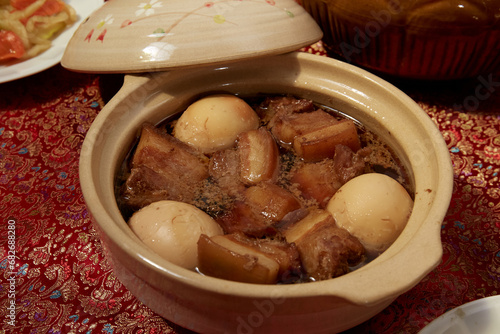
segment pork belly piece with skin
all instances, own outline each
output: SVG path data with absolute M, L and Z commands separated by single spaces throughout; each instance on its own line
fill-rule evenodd
M 260 182 L 265 181 L 275 182 L 278 176 L 279 170 L 279 149 L 271 133 L 263 126 L 258 129 L 245 132 L 239 135 L 238 140 L 237 148 L 240 164 L 240 175 L 243 182 L 247 185 L 255 185 Z
M 242 199 L 234 202 L 231 209 L 216 218 L 226 234 L 241 232 L 255 237 L 272 236 L 276 235 L 276 229 L 275 225 L 279 224 L 282 220 L 290 220 L 295 211 L 299 212 L 302 207 L 298 199 L 291 193 L 287 190 L 275 184 L 263 182 L 255 186 L 247 188 Z
M 303 99 L 297 99 L 293 97 L 289 96 L 283 96 L 279 97 L 269 97 L 264 100 L 255 110 L 261 119 L 261 123 L 268 124 L 273 118 L 277 114 L 285 114 L 307 112 L 313 111 L 316 108 L 311 100 Z
M 340 187 L 340 185 L 337 181 L 334 170 L 334 164 L 332 159 L 324 159 L 326 160 L 316 163 L 304 163 L 294 169 L 291 174 L 290 182 L 295 185 L 303 198 L 307 200 L 315 200 L 320 208 L 325 208 L 331 198 Z
M 268 125 L 272 133 L 281 146 L 288 148 L 292 147 L 295 137 L 319 130 L 339 122 L 335 117 L 320 109 L 314 111 L 298 113 L 291 112 L 285 113 L 277 113 L 273 118 Z
M 348 147 L 355 152 L 360 149 L 361 145 L 357 132 L 356 124 L 351 120 L 345 119 L 333 124 L 331 124 L 325 127 L 298 135 L 293 140 L 293 147 L 297 155 L 307 161 L 311 162 L 316 161 L 320 161 L 324 159 L 333 157 L 335 153 L 335 146 L 340 145 L 348 146 Z
M 301 192 L 302 197 L 307 200 L 314 199 L 318 204 L 320 208 L 325 208 L 331 198 L 341 186 L 354 177 L 360 175 L 364 172 L 365 167 L 364 156 L 365 150 L 363 149 L 355 153 L 348 146 L 338 145 L 335 148 L 335 154 L 333 159 L 324 159 L 323 161 L 312 163 L 303 163 L 294 168 L 291 173 L 290 182 L 297 185 L 297 189 Z
M 215 218 L 218 223 L 223 229 L 225 234 L 229 234 L 241 232 L 251 236 L 260 237 L 276 235 L 277 231 L 275 227 L 273 226 L 271 221 L 265 219 L 261 214 L 257 214 L 253 208 L 243 201 L 237 201 L 234 202 L 231 208 Z
M 278 104 L 267 126 L 281 146 L 288 148 L 293 148 L 297 155 L 307 161 L 319 161 L 333 156 L 335 146 L 341 144 L 350 147 L 353 151 L 357 151 L 361 146 L 355 123 L 349 119 L 339 120 L 332 115 L 321 109 L 316 109 L 312 104 L 307 108 L 296 108 L 296 104 L 300 104 L 302 100 L 298 100 L 294 103 L 291 102 Z
M 302 270 L 300 256 L 297 248 L 294 243 L 290 244 L 281 236 L 261 238 L 255 238 L 249 237 L 241 233 L 237 233 L 231 236 L 239 242 L 250 246 L 265 254 L 276 261 L 279 265 L 278 278 L 278 282 L 285 283 L 290 283 L 302 279 L 304 274 Z
M 311 212 L 303 219 L 296 223 L 286 227 L 282 231 L 288 243 L 295 243 L 298 249 L 301 259 L 303 267 L 309 277 L 317 281 L 324 280 L 340 276 L 349 272 L 349 267 L 357 265 L 364 260 L 365 254 L 365 250 L 359 240 L 353 236 L 346 230 L 338 227 L 335 223 L 333 216 L 326 210 L 317 209 Z
M 206 235 L 199 238 L 198 247 L 199 268 L 202 273 L 212 276 L 245 282 L 274 284 L 275 283 L 291 283 L 300 280 L 303 275 L 299 253 L 295 245 L 287 243 L 284 239 L 276 238 L 253 238 L 240 233 L 208 238 Z
M 250 187 L 246 190 L 245 195 L 246 203 L 252 208 L 256 215 L 261 215 L 273 224 L 279 222 L 288 214 L 301 208 L 301 204 L 297 198 L 289 191 L 275 184 L 263 182 L 255 186 Z
M 198 241 L 198 269 L 202 274 L 223 279 L 247 283 L 264 284 L 273 284 L 277 282 L 279 267 L 278 262 L 259 251 L 232 239 L 227 235 L 216 236 L 211 238 L 203 234 Z
M 263 181 L 275 182 L 279 174 L 279 153 L 277 145 L 269 131 L 262 127 L 258 129 L 245 132 L 239 135 L 236 148 L 217 151 L 210 157 L 209 168 L 208 168 L 210 177 L 214 179 L 225 192 L 238 199 L 247 186 L 251 186 Z
M 139 143 L 132 158 L 131 175 L 126 179 L 124 195 L 127 202 L 143 205 L 156 200 L 163 199 L 192 202 L 200 188 L 202 181 L 208 177 L 208 160 L 205 156 L 168 134 L 161 131 L 150 124 L 145 124 L 142 129 Z
M 355 152 L 352 151 L 349 147 L 342 145 L 337 145 L 335 149 L 335 154 L 333 159 L 336 178 L 340 185 L 342 185 L 346 183 L 353 178 L 362 174 L 366 171 L 366 160 L 369 156 L 371 152 L 371 148 L 362 148 Z
M 166 189 L 168 188 L 168 179 L 146 166 L 138 166 L 140 167 L 133 168 L 126 182 L 124 198 L 128 206 L 136 210 L 146 206 L 154 202 L 166 199 L 171 195 Z
M 217 151 L 210 157 L 209 166 L 209 175 L 228 195 L 237 198 L 243 194 L 245 190 L 245 186 L 240 177 L 240 164 L 238 152 L 234 149 L 227 149 L 225 150 Z

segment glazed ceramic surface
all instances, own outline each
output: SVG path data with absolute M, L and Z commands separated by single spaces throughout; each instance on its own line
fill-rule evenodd
M 350 63 L 387 75 L 416 79 L 446 80 L 472 77 L 482 74 L 489 74 L 500 69 L 500 0 L 463 0 L 459 1 L 439 0 L 420 0 L 404 1 L 382 0 L 302 0 L 303 6 L 315 19 L 324 31 L 323 41 L 331 56 L 340 58 Z
M 217 0 L 213 1 L 199 0 L 110 0 L 80 26 L 69 43 L 61 62 L 63 66 L 72 70 L 87 72 L 117 73 L 146 72 L 217 63 L 226 63 L 233 60 L 245 59 L 294 51 L 317 41 L 322 38 L 322 32 L 316 23 L 302 7 L 292 0 Z
M 441 224 L 451 198 L 453 176 L 448 149 L 437 127 L 418 105 L 395 87 L 363 70 L 329 58 L 302 53 L 282 55 L 216 66 L 140 75 L 128 75 L 122 88 L 97 116 L 88 133 L 81 151 L 80 178 L 83 194 L 108 257 L 118 277 L 134 295 L 160 315 L 186 328 L 203 333 L 332 333 L 348 329 L 368 319 L 388 306 L 395 298 L 413 287 L 440 262 L 442 254 L 440 235 Z M 158 123 L 171 114 L 182 111 L 200 95 L 221 91 L 244 96 L 261 93 L 276 94 L 289 93 L 336 108 L 355 118 L 384 139 L 395 151 L 407 168 L 415 190 L 415 199 L 413 212 L 404 231 L 391 247 L 368 265 L 338 278 L 317 282 L 288 285 L 260 285 L 234 282 L 205 276 L 170 263 L 146 247 L 132 232 L 119 211 L 114 194 L 114 177 L 137 136 L 144 121 Z

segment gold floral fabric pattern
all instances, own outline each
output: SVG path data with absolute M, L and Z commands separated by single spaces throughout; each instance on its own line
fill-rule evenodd
M 99 240 L 91 224 L 80 189 L 78 175 L 79 152 L 84 138 L 93 120 L 104 104 L 102 91 L 113 91 L 101 77 L 71 73 L 56 67 L 33 77 L 0 85 L 0 303 L 1 333 L 176 333 L 173 327 L 142 304 L 117 280 L 103 255 Z M 14 301 L 14 317 L 9 317 L 12 313 L 11 301 Z M 15 245 L 14 251 L 9 250 L 11 244 Z M 15 240 L 12 236 L 11 230 L 15 230 Z
M 451 203 L 442 225 L 441 237 L 443 248 L 443 256 L 441 264 L 414 288 L 401 296 L 380 314 L 350 332 L 355 333 L 416 333 L 430 322 L 447 311 L 468 302 L 482 298 L 497 295 L 500 291 L 500 89 L 500 73 L 492 73 L 469 79 L 452 82 L 421 82 L 411 83 L 394 80 L 393 83 L 414 99 L 437 125 L 447 143 L 454 171 L 454 188 Z
M 122 76 L 71 73 L 57 66 L 34 76 L 0 86 L 0 333 L 190 333 L 157 315 L 139 301 L 118 281 L 105 258 L 98 238 L 92 226 L 81 192 L 78 176 L 78 160 L 82 142 L 93 120 L 110 97 L 120 88 Z M 438 126 L 448 146 L 454 169 L 454 190 L 449 210 L 442 226 L 443 259 L 441 264 L 415 287 L 400 297 L 382 312 L 363 324 L 349 331 L 353 333 L 416 333 L 428 323 L 448 310 L 473 300 L 499 293 L 500 277 L 500 77 L 498 73 L 453 83 L 393 83 L 413 98 Z M 319 43 L 301 51 L 325 55 Z

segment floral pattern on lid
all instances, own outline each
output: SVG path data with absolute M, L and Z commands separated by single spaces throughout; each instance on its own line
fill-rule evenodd
M 182 0 L 121 0 L 108 2 L 81 25 L 68 45 L 62 60 L 62 66 L 81 72 L 124 73 L 154 71 L 225 62 L 293 51 L 317 41 L 322 37 L 322 32 L 314 21 L 297 2 L 290 0 L 222 0 L 216 1 Z

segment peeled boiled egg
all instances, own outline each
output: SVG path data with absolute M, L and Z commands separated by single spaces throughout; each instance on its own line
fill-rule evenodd
M 198 265 L 197 244 L 201 234 L 209 236 L 222 235 L 223 231 L 216 221 L 203 211 L 189 204 L 175 201 L 164 200 L 153 203 L 134 213 L 129 221 L 129 226 L 140 239 L 155 252 L 164 258 L 173 263 L 188 269 L 194 269 Z
M 398 237 L 406 225 L 413 207 L 413 201 L 408 193 L 400 183 L 387 175 L 375 173 L 369 173 L 355 177 L 342 186 L 329 201 L 327 209 L 334 217 L 338 226 L 344 228 L 357 238 L 365 247 L 369 254 L 378 255 L 387 249 Z
M 230 147 L 234 144 L 237 138 L 238 134 L 250 130 L 257 129 L 259 125 L 259 117 L 251 107 L 243 100 L 239 97 L 227 94 L 219 94 L 205 97 L 191 104 L 183 113 L 176 123 L 173 132 L 174 136 L 180 140 L 197 148 L 204 153 L 209 153 Z

